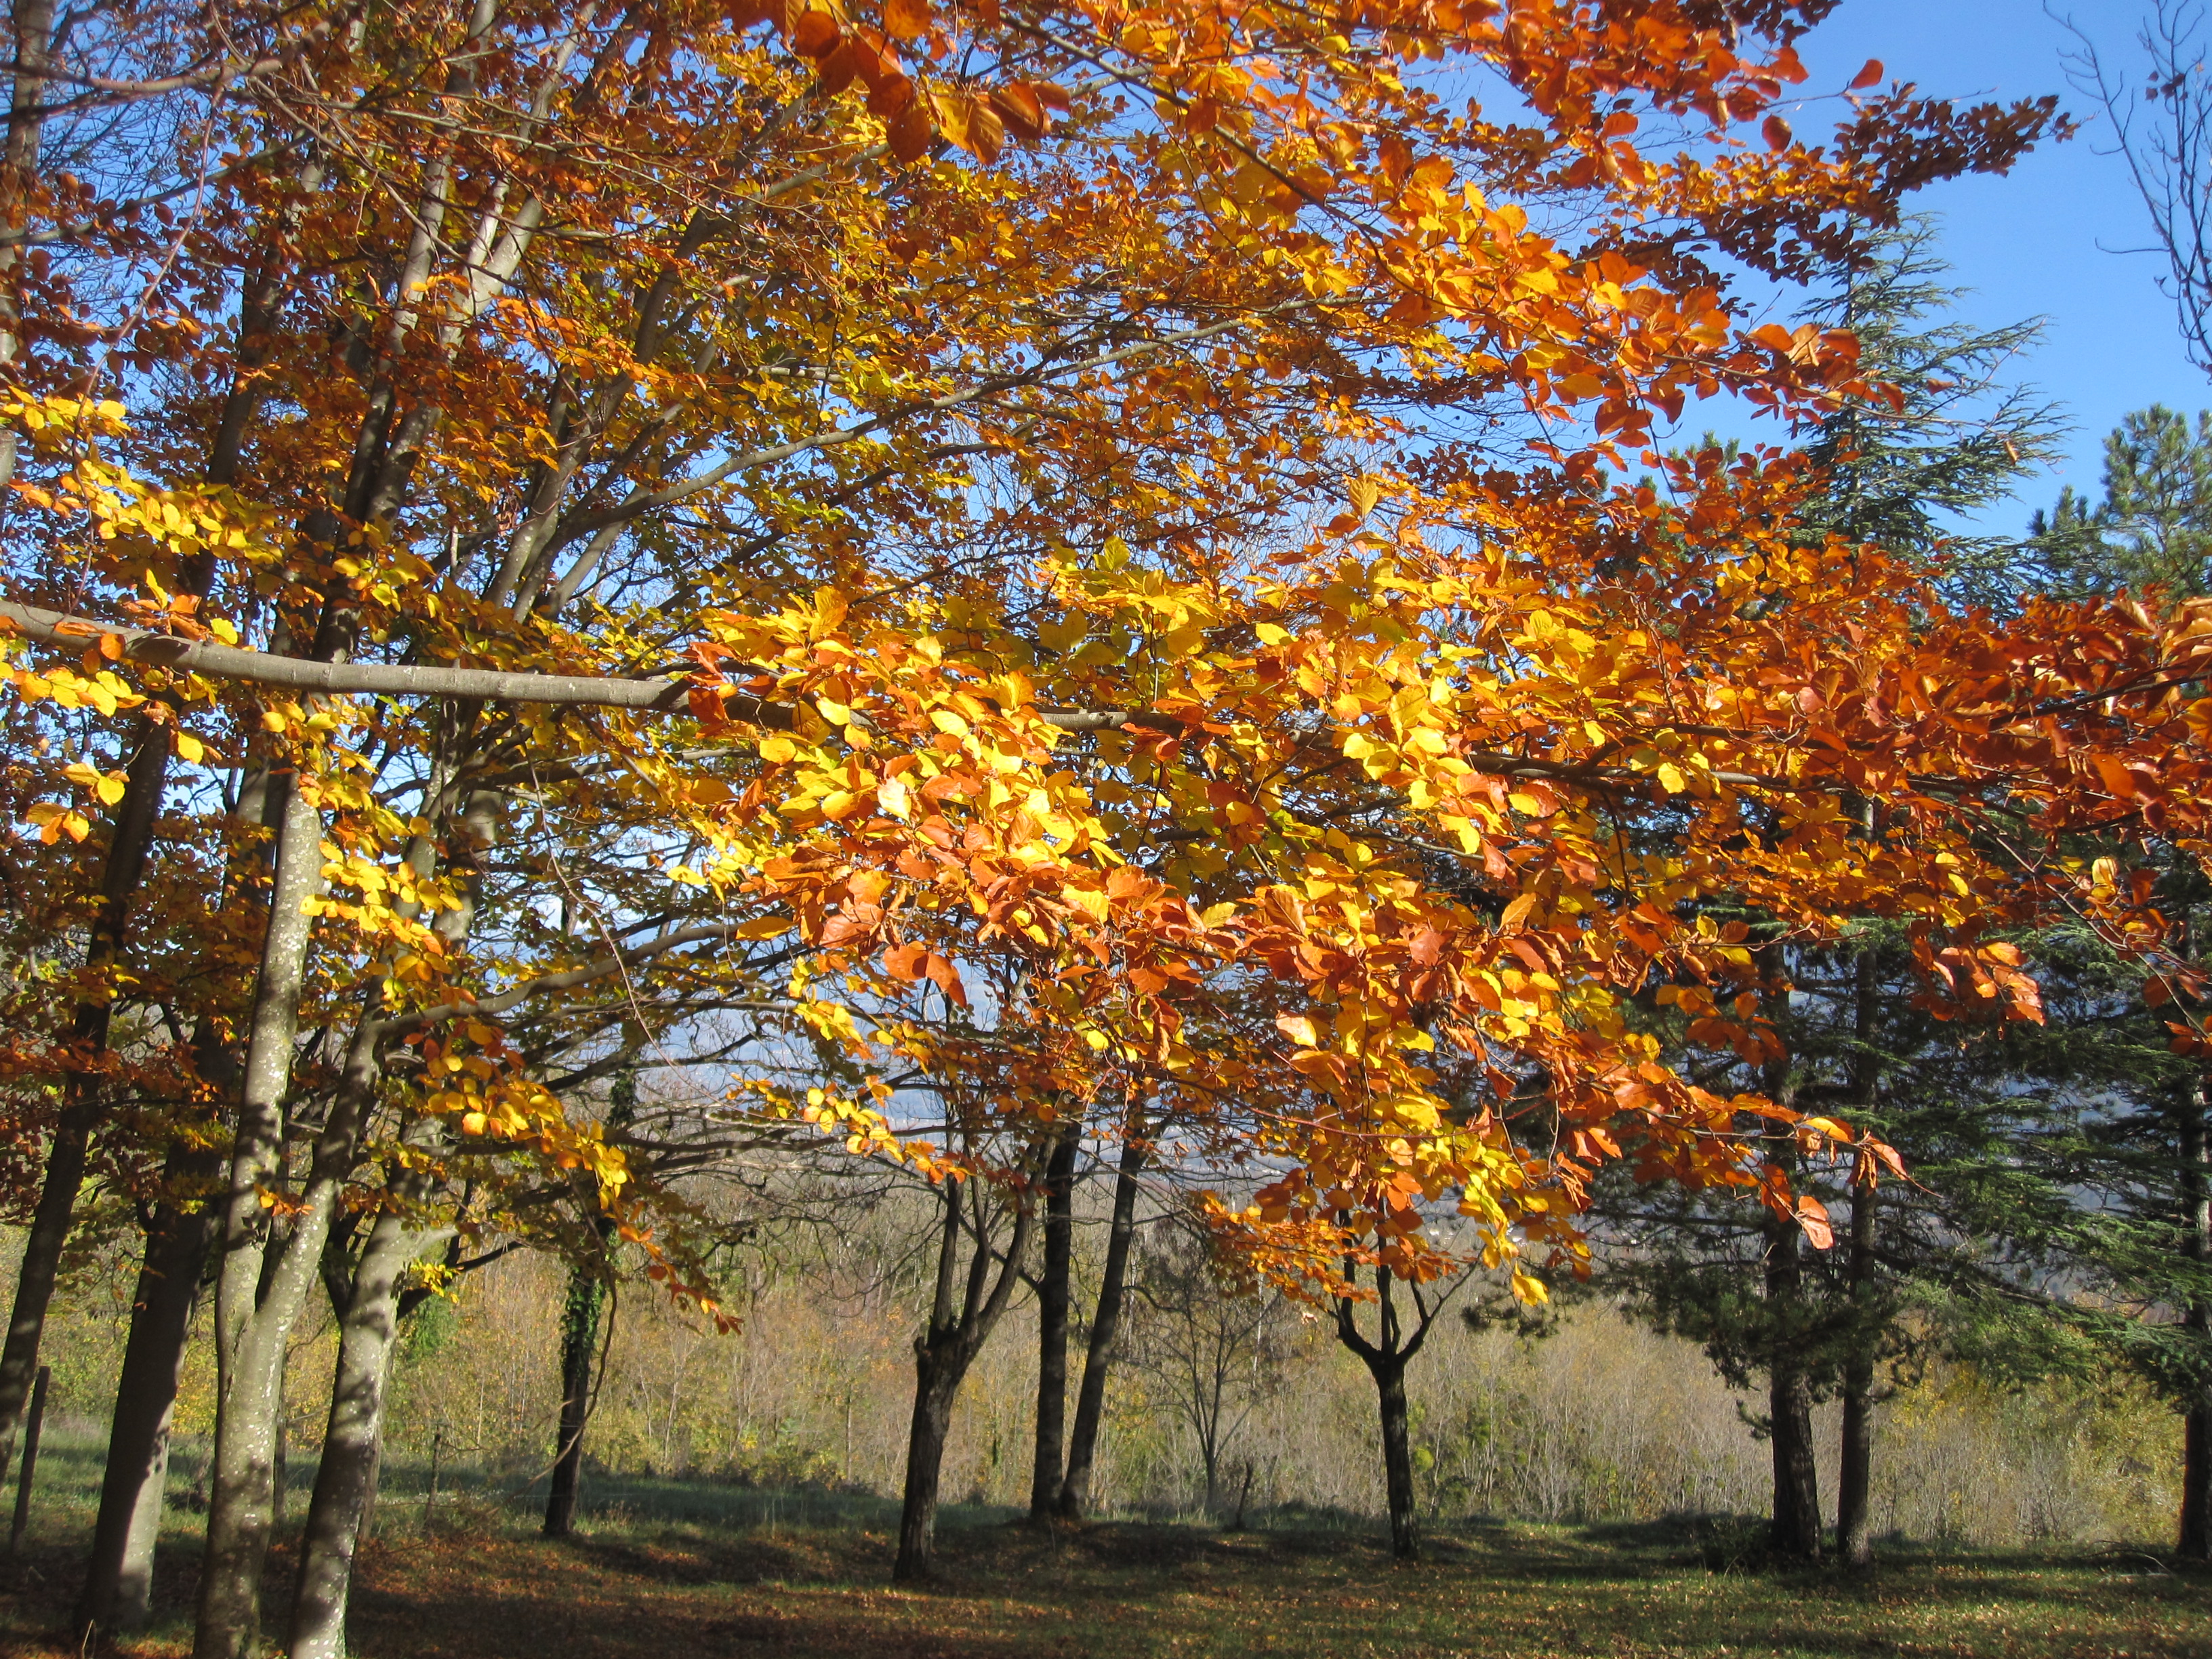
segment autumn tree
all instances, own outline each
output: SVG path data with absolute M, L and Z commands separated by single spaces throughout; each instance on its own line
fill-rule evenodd
M 216 1224 L 219 1419 L 196 1653 L 229 1659 L 256 1643 L 281 1359 L 340 1215 L 365 1218 L 340 1363 L 374 1376 L 410 1256 L 498 1195 L 587 1176 L 659 1279 L 711 1304 L 623 1150 L 559 1097 L 578 1066 L 513 1029 L 539 1008 L 604 1033 L 606 1005 L 666 975 L 817 1052 L 817 1081 L 738 1067 L 731 1107 L 939 1174 L 950 1273 L 924 1404 L 1004 1308 L 1063 1113 L 1159 1098 L 1289 1174 L 1217 1225 L 1262 1269 L 1432 1277 L 1422 1207 L 1454 1195 L 1496 1258 L 1582 1249 L 1572 1216 L 1632 1122 L 1645 1173 L 1756 1194 L 1783 1228 L 1819 1221 L 1739 1125 L 1786 1107 L 1717 1098 L 1623 1020 L 1621 1000 L 1656 974 L 1700 995 L 1692 1036 L 1765 1051 L 1734 940 L 1696 926 L 1698 901 L 1727 890 L 1809 933 L 1873 893 L 1975 994 L 2021 1002 L 2014 964 L 1979 947 L 1957 898 L 1985 872 L 1954 827 L 1962 773 L 2001 793 L 2054 775 L 2031 742 L 1966 744 L 1957 699 L 2067 679 L 2035 640 L 1933 627 L 1917 574 L 1794 528 L 1809 475 L 1785 459 L 1652 458 L 1649 485 L 1607 483 L 1693 395 L 1815 411 L 1868 389 L 1845 331 L 1741 326 L 1698 248 L 1802 278 L 1929 178 L 2003 167 L 2051 120 L 2050 103 L 1958 110 L 1860 81 L 1848 119 L 1813 144 L 1775 116 L 1811 6 L 1640 0 L 1597 14 L 1423 3 L 1348 12 L 1022 7 L 505 9 L 484 1 L 389 14 L 125 15 L 149 72 L 91 77 L 81 108 L 141 112 L 159 163 L 45 176 L 10 144 L 9 247 L 65 251 L 9 266 L 19 503 L 7 530 L 16 799 L 85 939 L 73 992 L 102 1030 L 41 1034 L 10 1059 L 27 1100 L 57 1079 L 33 1235 L 0 1377 L 0 1432 L 13 1423 L 94 1131 L 131 1151 L 104 1087 L 113 1010 L 177 1012 L 131 979 L 117 921 L 157 896 L 193 948 L 220 956 L 219 894 L 237 891 L 252 960 L 204 1018 L 234 1069 Z M 339 1650 L 350 1483 L 334 1486 L 291 1630 L 295 1654 Z M 233 860 L 151 863 L 135 825 L 185 805 L 210 842 L 230 767 Z M 2115 636 L 2101 696 L 2146 696 L 2189 638 L 2084 617 Z M 1493 89 L 1492 112 L 1446 108 L 1409 66 L 1437 56 Z M 1680 821 L 1667 853 L 1623 852 L 1612 826 L 1625 801 Z M 1856 837 L 1838 799 L 1874 799 L 1913 836 Z M 356 1468 L 374 1456 L 375 1390 L 349 1388 Z M 901 1095 L 955 1104 L 933 1138 L 899 1122 Z M 1812 1126 L 1808 1157 L 1850 1143 L 1845 1125 Z

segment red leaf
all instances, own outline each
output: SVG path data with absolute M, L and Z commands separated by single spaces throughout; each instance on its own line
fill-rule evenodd
M 1778 151 L 1787 149 L 1791 143 L 1792 132 L 1789 124 L 1778 115 L 1770 115 L 1761 127 L 1762 135 L 1771 150 Z
M 1869 58 L 1847 89 L 1854 91 L 1863 90 L 1872 87 L 1880 82 L 1884 73 L 1882 61 L 1877 58 Z

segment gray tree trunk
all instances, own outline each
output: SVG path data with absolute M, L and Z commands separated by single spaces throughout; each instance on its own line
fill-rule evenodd
M 215 1224 L 211 1211 L 187 1202 L 166 1201 L 156 1209 L 146 1241 L 119 1380 L 89 1564 L 76 1616 L 81 1638 L 137 1627 L 149 1617 L 153 1561 L 163 1510 L 173 1405 Z M 173 1190 L 212 1176 L 217 1159 L 194 1150 L 172 1154 L 167 1176 Z
M 398 1283 L 401 1274 L 434 1239 L 432 1232 L 412 1228 L 402 1215 L 388 1210 L 379 1216 L 356 1270 L 351 1295 L 340 1326 L 339 1350 L 323 1451 L 301 1544 L 301 1559 L 290 1630 L 289 1659 L 342 1659 L 346 1650 L 345 1622 L 356 1548 L 375 1487 L 391 1357 L 397 1334 Z
M 2178 1531 L 2178 1553 L 2186 1560 L 2212 1561 L 2212 1400 L 2207 1394 L 2209 1385 L 2201 1382 L 2184 1416 L 2183 1491 Z M 2206 1091 L 2201 1087 L 2180 1112 L 2179 1143 L 2184 1253 L 2198 1266 L 2212 1265 L 2212 1148 L 2208 1148 Z M 2184 1314 L 2184 1324 L 2200 1346 L 2212 1340 L 2212 1299 L 2201 1295 L 2191 1297 Z
M 260 1294 L 270 1240 L 262 1191 L 278 1174 L 283 1122 L 313 923 L 305 908 L 319 885 L 321 814 L 295 783 L 282 791 L 270 909 L 250 1025 L 240 1107 L 221 1230 L 216 1295 L 217 1419 L 193 1659 L 250 1659 L 260 1639 L 259 1588 L 272 1517 L 276 1422 L 288 1338 L 312 1281 L 330 1214 L 301 1212 L 266 1296 Z M 311 1249 L 298 1250 L 302 1234 L 312 1234 Z

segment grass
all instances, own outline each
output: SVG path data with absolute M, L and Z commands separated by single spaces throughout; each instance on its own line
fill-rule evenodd
M 1372 1529 L 1304 1517 L 1237 1534 L 1193 1525 L 1107 1523 L 1041 1536 L 987 1509 L 949 1510 L 940 1530 L 941 1580 L 924 1590 L 888 1584 L 894 1509 L 882 1499 L 658 1480 L 599 1484 L 580 1536 L 557 1544 L 536 1537 L 525 1515 L 472 1480 L 446 1493 L 425 1525 L 421 1471 L 394 1470 L 380 1534 L 366 1549 L 352 1629 L 360 1659 L 663 1659 L 664 1656 L 963 1659 L 1390 1656 L 1395 1659 L 1605 1656 L 1607 1659 L 2003 1656 L 2017 1659 L 2202 1659 L 2212 1655 L 2212 1577 L 2170 1571 L 2152 1556 L 2116 1550 L 2014 1552 L 1894 1546 L 1866 1577 L 1763 1569 L 1748 1523 L 1702 1521 L 1585 1528 L 1474 1524 L 1435 1528 L 1420 1564 L 1394 1564 Z M 0 1653 L 58 1659 L 81 1650 L 56 1638 L 83 1540 L 97 1456 L 64 1446 L 41 1470 L 41 1542 L 0 1577 Z M 158 1583 L 156 1626 L 107 1652 L 149 1659 L 185 1653 L 196 1516 L 178 1513 Z M 270 1574 L 270 1605 L 281 1606 L 290 1562 L 282 1551 Z

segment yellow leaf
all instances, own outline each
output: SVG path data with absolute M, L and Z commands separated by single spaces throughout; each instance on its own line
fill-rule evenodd
M 1302 1048 L 1313 1048 L 1318 1047 L 1319 1036 L 1314 1023 L 1308 1017 L 1284 1015 L 1277 1018 L 1276 1024 L 1279 1030 Z
M 174 734 L 174 746 L 177 756 L 187 763 L 198 763 L 204 758 L 205 749 L 200 739 L 191 733 L 179 730 Z
M 1668 793 L 1680 793 L 1688 787 L 1686 778 L 1679 768 L 1669 762 L 1662 763 L 1656 769 L 1656 775 L 1662 787 Z

